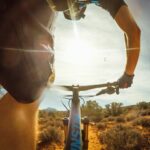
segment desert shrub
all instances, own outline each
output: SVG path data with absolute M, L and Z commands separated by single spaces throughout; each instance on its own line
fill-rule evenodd
M 86 103 L 81 106 L 82 117 L 83 116 L 88 116 L 89 120 L 91 121 L 98 122 L 102 120 L 103 118 L 103 109 L 96 101 L 88 100 L 90 101 L 86 101 Z
M 123 113 L 123 110 L 122 105 L 124 104 L 120 103 L 113 102 L 113 103 L 105 105 L 105 115 L 106 117 L 111 116 L 117 116 Z
M 107 126 L 106 123 L 102 123 L 100 122 L 96 124 L 96 125 L 99 130 L 103 130 L 106 129 Z
M 60 128 L 63 128 L 63 123 L 62 119 L 57 119 L 50 116 L 44 116 L 46 117 L 42 117 L 38 119 L 38 122 L 41 127 L 42 125 L 42 128 L 47 128 L 48 126 L 52 126 Z
M 141 125 L 143 127 L 150 127 L 150 118 L 139 118 L 133 121 L 133 123 L 134 127 L 136 125 Z
M 149 116 L 150 114 L 150 109 L 145 109 L 147 110 L 142 110 L 140 113 L 141 116 Z
M 137 107 L 140 109 L 146 109 L 150 108 L 150 103 L 148 102 L 143 101 L 138 103 L 137 102 Z
M 58 129 L 54 127 L 49 126 L 48 128 L 43 130 L 39 135 L 39 143 L 42 144 L 59 143 L 63 142 L 62 141 L 62 132 Z
M 150 118 L 145 118 L 141 119 L 141 125 L 144 127 L 150 127 Z
M 137 118 L 135 115 L 130 115 L 126 117 L 127 122 L 128 121 L 132 121 Z
M 115 121 L 115 117 L 110 117 L 112 116 L 108 117 L 108 121 Z
M 106 118 L 104 118 L 100 121 L 103 122 L 110 122 L 108 121 L 112 122 L 115 121 L 115 117 L 110 116 Z
M 46 118 L 39 118 L 38 123 L 40 124 L 44 124 L 48 122 L 48 119 Z
M 135 119 L 132 123 L 133 126 L 141 125 L 140 121 L 141 123 L 141 119 L 139 118 L 137 119 Z
M 92 121 L 96 123 L 101 121 L 102 119 L 102 117 L 100 116 L 91 116 L 89 117 L 88 117 L 90 121 Z
M 118 117 L 114 120 L 119 123 L 125 122 L 126 121 L 124 117 L 118 116 L 120 117 Z
M 150 132 L 148 132 L 148 133 L 143 135 L 144 138 L 143 143 L 143 150 L 150 150 L 150 137 L 149 139 L 150 135 Z
M 129 127 L 121 125 L 118 125 L 100 134 L 100 141 L 101 143 L 106 145 L 107 150 L 141 150 L 142 146 L 142 142 L 143 138 L 141 134 L 137 131 Z
M 63 129 L 64 125 L 63 127 L 63 121 L 61 120 L 57 120 L 56 122 L 55 120 L 55 125 L 58 129 L 59 128 Z
M 108 118 L 104 118 L 100 121 L 103 122 L 108 122 Z

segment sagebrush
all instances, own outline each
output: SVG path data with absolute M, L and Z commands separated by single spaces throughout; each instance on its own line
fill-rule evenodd
M 139 132 L 135 130 L 130 127 L 125 126 L 121 125 L 118 125 L 100 134 L 99 137 L 101 143 L 106 145 L 106 149 L 109 150 L 141 150 L 142 146 L 142 143 L 143 137 Z

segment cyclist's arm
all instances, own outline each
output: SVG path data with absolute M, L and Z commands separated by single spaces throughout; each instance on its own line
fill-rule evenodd
M 125 5 L 120 8 L 115 17 L 115 20 L 120 27 L 123 31 L 125 35 L 125 40 L 127 56 L 127 61 L 125 71 L 128 75 L 133 75 L 134 73 L 135 68 L 138 61 L 140 49 L 140 29 L 136 23 L 127 6 Z

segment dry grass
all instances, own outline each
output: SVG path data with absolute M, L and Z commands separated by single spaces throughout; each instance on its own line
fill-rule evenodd
M 117 116 L 115 121 L 118 123 L 125 123 L 126 121 L 124 117 L 123 116 L 119 116 L 118 118 Z
M 105 130 L 107 128 L 107 124 L 106 123 L 102 123 L 100 122 L 96 124 L 96 125 L 99 131 L 100 130 Z
M 141 118 L 136 118 L 138 119 L 134 120 L 132 124 L 135 125 L 133 126 L 139 125 L 146 128 L 150 128 L 150 118 L 149 118 L 139 117 Z
M 136 108 L 131 108 L 119 116 L 110 116 L 106 118 L 105 118 L 101 121 L 99 123 L 91 122 L 89 128 L 89 150 L 150 150 L 150 120 L 149 111 L 148 109 L 140 110 Z M 39 135 L 39 142 L 41 138 L 42 140 L 40 141 L 49 141 L 47 142 L 42 142 L 40 143 L 44 143 L 41 148 L 43 148 L 38 150 L 63 150 L 64 143 L 63 134 L 63 127 L 62 120 L 58 119 L 57 118 L 52 116 L 46 115 L 46 117 L 40 117 L 39 121 L 40 125 L 41 137 Z
M 143 138 L 141 134 L 136 130 L 135 130 L 130 127 L 121 125 L 118 125 L 100 134 L 99 138 L 101 143 L 106 145 L 106 149 L 109 150 L 141 150 L 142 146 L 142 142 Z
M 40 113 L 39 120 L 39 132 L 37 144 L 37 150 L 53 150 L 53 149 L 55 150 L 58 145 L 63 145 L 63 124 L 61 119 L 57 119 L 57 118 L 52 112 L 52 115 L 49 111 L 49 113 L 46 112 L 41 115 Z

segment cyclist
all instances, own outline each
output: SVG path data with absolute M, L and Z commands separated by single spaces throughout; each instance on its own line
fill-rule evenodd
M 0 148 L 7 150 L 35 150 L 35 143 L 36 119 L 37 111 L 40 101 L 40 97 L 48 83 L 52 80 L 54 72 L 53 65 L 54 59 L 53 48 L 54 44 L 53 35 L 53 27 L 54 21 L 57 15 L 57 11 L 63 11 L 66 18 L 69 19 L 79 19 L 83 16 L 86 7 L 80 7 L 76 0 L 48 0 L 48 2 L 45 0 L 3 0 L 0 3 L 0 16 L 1 20 L 0 29 L 0 84 L 9 92 L 0 100 L 0 135 L 4 135 L 0 137 Z M 130 12 L 126 3 L 122 0 L 101 0 L 97 1 L 97 5 L 108 11 L 120 27 L 124 33 L 127 53 L 127 61 L 124 73 L 118 80 L 121 88 L 127 88 L 131 86 L 134 75 L 135 68 L 138 60 L 140 49 L 140 30 Z M 94 1 L 86 1 L 88 3 Z

